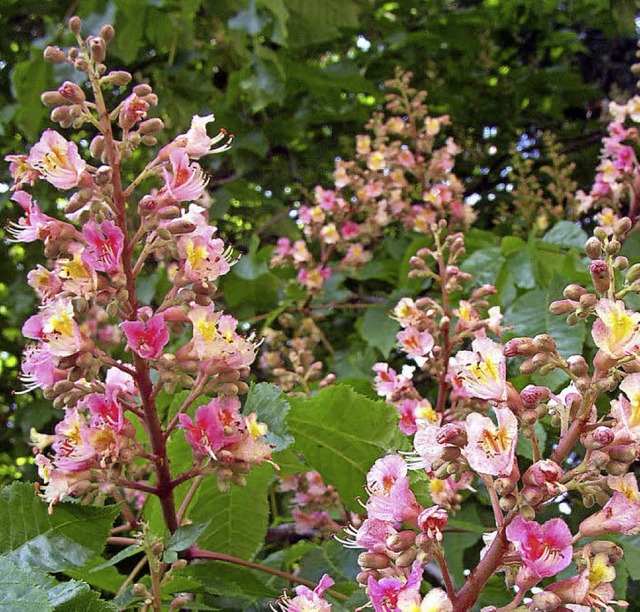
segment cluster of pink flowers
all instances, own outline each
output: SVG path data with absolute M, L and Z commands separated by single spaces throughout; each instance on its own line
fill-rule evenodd
M 622 299 L 627 293 L 639 291 L 640 266 L 631 267 L 618 253 L 633 224 L 622 217 L 609 232 L 599 227 L 587 244 L 594 290 L 571 284 L 565 291 L 565 299 L 551 304 L 551 312 L 568 315 L 570 323 L 580 320 L 592 321 L 592 339 L 598 350 L 591 369 L 581 354 L 562 358 L 552 337 L 544 334 L 531 338 L 514 338 L 502 346 L 487 334 L 502 335 L 500 312 L 484 301 L 494 290 L 488 286 L 476 289 L 469 300 L 451 301 L 451 294 L 470 278 L 457 270 L 451 254 L 463 251 L 459 234 L 436 239 L 436 248 L 413 259 L 416 274 L 432 276 L 441 286 L 443 300 L 402 298 L 391 314 L 404 328 L 398 334 L 399 349 L 414 363 L 398 373 L 386 362 L 374 365 L 376 390 L 399 411 L 399 429 L 413 437 L 413 453 L 406 458 L 392 453 L 376 462 L 367 476 L 367 518 L 357 527 L 347 528 L 346 546 L 366 549 L 358 558 L 362 570 L 358 577 L 376 610 L 403 611 L 404 598 L 420 591 L 422 565 L 434 559 L 441 567 L 446 591 L 441 609 L 470 610 L 482 587 L 474 582 L 475 571 L 457 593 L 449 576 L 441 537 L 451 514 L 459 509 L 466 488 L 482 486 L 491 502 L 497 529 L 487 534 L 478 567 L 490 567 L 483 580 L 496 572 L 504 572 L 508 586 L 517 585 L 514 602 L 521 602 L 528 591 L 575 563 L 579 571 L 574 577 L 546 585 L 531 596 L 531 609 L 553 610 L 562 605 L 582 605 L 605 611 L 618 603 L 611 585 L 622 550 L 614 543 L 595 540 L 578 547 L 579 540 L 615 533 L 630 535 L 640 533 L 640 497 L 636 476 L 628 470 L 637 457 L 640 431 L 640 315 L 627 307 Z M 572 380 L 565 390 L 555 395 L 548 387 L 529 385 L 518 392 L 507 378 L 507 358 L 519 358 L 523 375 L 562 369 Z M 587 508 L 599 503 L 601 508 L 583 520 L 574 534 L 561 517 L 538 523 L 535 515 L 572 492 L 579 494 Z M 548 457 L 540 446 L 533 425 L 548 414 L 559 432 Z M 416 499 L 407 474 L 410 469 L 426 470 L 432 506 L 423 507 Z M 594 403 L 600 394 L 620 387 L 608 414 L 599 416 Z M 531 449 L 532 462 L 525 470 L 515 450 L 520 436 Z M 627 270 L 623 284 L 617 287 L 613 270 Z M 577 464 L 569 455 L 580 445 L 583 449 Z M 426 259 L 434 261 L 436 272 L 427 272 Z
M 331 511 L 341 511 L 341 502 L 334 487 L 325 484 L 320 474 L 316 470 L 290 475 L 282 478 L 278 489 L 283 493 L 294 492 L 292 513 L 295 523 L 295 532 L 301 535 L 312 530 L 317 534 L 322 535 L 326 534 L 331 535 L 340 531 L 341 527 L 331 516 Z
M 637 202 L 640 191 L 640 168 L 634 147 L 640 142 L 637 125 L 640 121 L 640 96 L 636 95 L 623 104 L 609 102 L 608 109 L 611 120 L 607 127 L 607 134 L 603 139 L 600 159 L 594 184 L 588 194 L 580 190 L 576 195 L 581 211 L 585 212 L 593 210 L 599 211 L 598 219 L 601 226 L 610 229 L 612 224 L 620 214 L 625 214 L 633 219 L 638 213 Z
M 463 186 L 453 172 L 454 159 L 459 150 L 450 137 L 443 146 L 438 146 L 442 130 L 449 122 L 448 116 L 430 117 L 424 102 L 427 93 L 410 88 L 411 73 L 400 73 L 386 85 L 391 91 L 387 97 L 386 113 L 375 113 L 366 127 L 369 133 L 356 136 L 356 154 L 353 160 L 338 160 L 334 169 L 334 189 L 315 188 L 313 205 L 302 205 L 297 211 L 297 220 L 305 238 L 292 241 L 287 238 L 280 238 L 273 254 L 272 265 L 292 264 L 298 272 L 296 280 L 312 293 L 319 293 L 332 272 L 340 270 L 355 272 L 373 257 L 373 248 L 388 226 L 395 223 L 413 231 L 428 233 L 433 224 L 444 217 L 459 226 L 468 227 L 475 217 L 472 208 L 462 200 Z
M 256 415 L 242 416 L 237 394 L 248 390 L 243 380 L 256 356 L 256 342 L 237 332 L 237 320 L 221 311 L 212 301 L 217 279 L 229 271 L 234 259 L 207 219 L 207 210 L 195 203 L 202 197 L 208 180 L 196 159 L 228 148 L 230 140 L 223 131 L 210 138 L 206 131 L 214 116 L 194 117 L 190 129 L 166 145 L 128 186 L 122 186 L 121 164 L 137 146 L 154 144 L 163 122 L 146 114 L 158 101 L 148 84 L 139 85 L 113 109 L 106 109 L 102 89 L 116 85 L 125 89 L 132 77 L 123 71 L 108 72 L 104 63 L 106 45 L 114 30 L 106 25 L 100 36 L 83 40 L 75 30 L 79 45 L 68 52 L 49 47 L 44 56 L 57 63 L 69 63 L 85 73 L 92 86 L 93 102 L 80 86 L 66 81 L 58 90 L 43 93 L 43 103 L 53 107 L 51 117 L 63 127 L 93 125 L 98 131 L 87 152 L 49 128 L 27 154 L 7 156 L 14 181 L 13 197 L 24 213 L 8 230 L 14 242 L 42 241 L 48 263 L 29 273 L 28 279 L 41 301 L 40 311 L 24 323 L 22 334 L 32 342 L 26 348 L 21 372 L 27 390 L 41 389 L 64 413 L 52 436 L 38 436 L 37 462 L 44 484 L 43 495 L 52 505 L 67 495 L 88 500 L 131 487 L 163 463 L 166 440 L 176 426 L 182 428 L 194 452 L 194 469 L 172 480 L 167 468 L 157 476 L 158 487 L 140 487 L 144 491 L 169 493 L 180 481 L 214 470 L 221 482 L 248 470 L 250 466 L 270 459 L 271 448 L 265 441 L 266 425 L 257 422 Z M 170 291 L 157 302 L 140 304 L 135 283 L 148 268 L 164 268 L 173 281 Z M 44 180 L 66 196 L 65 221 L 46 215 L 25 188 Z M 161 423 L 155 402 L 162 389 L 172 394 L 179 386 L 190 389 L 186 402 Z M 160 186 L 145 194 L 137 192 L 138 184 L 152 176 Z M 150 439 L 142 441 L 131 420 L 139 420 Z M 212 395 L 196 409 L 193 418 L 187 414 L 200 396 Z M 51 443 L 52 455 L 44 456 L 41 450 Z M 140 218 L 132 220 L 136 202 Z

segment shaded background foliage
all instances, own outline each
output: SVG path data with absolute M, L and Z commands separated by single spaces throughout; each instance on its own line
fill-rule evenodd
M 513 204 L 505 184 L 513 146 L 539 166 L 547 161 L 539 140 L 542 129 L 555 133 L 562 148 L 576 164 L 575 177 L 581 187 L 589 188 L 604 126 L 599 117 L 603 101 L 631 95 L 636 85 L 629 69 L 635 58 L 635 2 L 528 0 L 449 1 L 307 0 L 88 0 L 81 2 L 48 2 L 46 14 L 40 1 L 0 1 L 0 15 L 6 35 L 0 41 L 0 154 L 24 151 L 50 123 L 39 93 L 65 78 L 79 78 L 67 68 L 44 63 L 41 52 L 47 44 L 68 45 L 72 43 L 63 25 L 72 13 L 82 16 L 86 33 L 110 21 L 118 33 L 111 47 L 110 65 L 132 71 L 135 80 L 152 82 L 161 102 L 152 114 L 166 121 L 166 139 L 186 130 L 192 115 L 215 112 L 217 123 L 236 135 L 233 151 L 209 161 L 212 213 L 223 236 L 250 257 L 224 284 L 227 303 L 240 316 L 249 317 L 275 309 L 279 299 L 277 278 L 268 271 L 258 244 L 270 244 L 280 235 L 296 236 L 297 228 L 288 211 L 309 199 L 314 184 L 330 186 L 334 158 L 352 155 L 353 138 L 383 100 L 382 83 L 393 75 L 396 65 L 415 72 L 414 85 L 428 89 L 431 114 L 451 114 L 455 139 L 465 147 L 456 169 L 480 214 L 480 227 L 494 228 L 497 207 L 509 211 Z M 17 396 L 22 323 L 35 305 L 24 276 L 36 264 L 37 250 L 25 245 L 13 245 L 4 240 L 0 245 L 0 370 L 0 457 L 2 478 L 33 477 L 26 441 L 30 427 L 45 429 L 53 414 L 48 402 L 33 394 Z M 19 216 L 9 199 L 7 167 L 1 169 L 0 208 L 5 219 Z M 40 198 L 44 210 L 51 214 L 57 202 Z M 481 253 L 469 267 L 484 270 Z M 494 248 L 483 237 L 475 247 Z M 360 343 L 352 351 L 371 348 Z M 142 165 L 144 152 L 136 152 Z

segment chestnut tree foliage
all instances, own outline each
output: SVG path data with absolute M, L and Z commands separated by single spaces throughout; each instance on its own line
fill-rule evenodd
M 356 0 L 89 0 L 78 4 L 4 1 L 0 14 L 7 33 L 0 43 L 0 123 L 2 239 L 1 304 L 0 561 L 3 605 L 49 609 L 283 609 L 354 610 L 371 602 L 375 610 L 556 610 L 569 603 L 607 611 L 623 600 L 638 606 L 640 495 L 635 474 L 640 423 L 638 169 L 635 3 L 624 0 L 569 3 L 546 0 L 389 2 Z

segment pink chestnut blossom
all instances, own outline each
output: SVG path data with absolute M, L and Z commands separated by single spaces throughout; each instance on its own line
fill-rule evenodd
M 122 253 L 124 245 L 124 235 L 121 229 L 111 220 L 106 220 L 99 224 L 92 220 L 83 225 L 82 233 L 88 247 L 82 252 L 82 259 L 85 264 L 96 270 L 110 274 L 120 271 Z
M 129 129 L 134 126 L 137 122 L 146 118 L 150 104 L 142 98 L 133 93 L 124 100 L 120 108 L 119 117 L 119 123 L 122 128 Z
M 640 341 L 640 314 L 626 309 L 625 303 L 621 300 L 613 300 L 602 298 L 597 305 L 594 311 L 598 317 L 593 324 L 592 333 L 594 342 L 605 354 L 614 359 L 618 359 L 624 357 L 629 349 Z
M 280 604 L 283 610 L 287 612 L 330 612 L 332 605 L 323 599 L 323 593 L 334 584 L 334 580 L 325 573 L 316 587 L 312 590 L 303 585 L 297 586 L 295 589 L 296 596 L 292 598 L 285 596 L 282 600 Z
M 194 419 L 185 414 L 179 415 L 179 427 L 185 430 L 185 436 L 195 454 L 204 457 L 210 456 L 215 459 L 215 453 L 225 446 L 238 440 L 240 436 L 237 431 L 237 423 L 239 419 L 239 401 L 235 398 L 214 398 L 210 403 L 197 408 Z M 228 429 L 236 429 L 232 434 L 228 435 Z
M 297 281 L 304 286 L 310 291 L 316 291 L 320 290 L 331 275 L 331 268 L 319 266 L 312 269 L 303 268 L 299 270 L 297 277 Z
M 484 338 L 476 338 L 472 343 L 472 351 L 459 351 L 449 362 L 449 369 L 454 388 L 470 397 L 503 402 L 507 400 L 506 364 L 502 346 L 486 337 Z
M 578 532 L 584 537 L 591 537 L 609 533 L 621 533 L 627 535 L 636 535 L 640 533 L 640 499 L 636 483 L 634 492 L 630 486 L 624 492 L 614 491 L 613 495 L 601 510 L 583 520 Z M 633 474 L 629 475 L 635 480 Z
M 406 522 L 415 524 L 415 520 L 421 508 L 409 486 L 409 480 L 407 474 L 407 466 L 405 460 L 400 455 L 388 455 L 375 462 L 367 475 L 367 488 L 370 494 L 366 505 L 369 517 L 394 522 Z
M 343 529 L 349 538 L 341 539 L 337 538 L 342 544 L 348 548 L 363 548 L 370 552 L 379 553 L 386 553 L 387 549 L 387 542 L 388 538 L 397 534 L 398 532 L 391 523 L 391 522 L 377 518 L 366 518 L 357 530 L 351 525 Z
M 468 443 L 461 451 L 474 471 L 484 474 L 507 476 L 512 470 L 518 433 L 518 424 L 516 418 L 509 408 L 494 408 L 497 418 L 497 425 L 489 418 L 477 413 L 470 413 L 466 420 Z
M 409 325 L 403 330 L 397 333 L 397 337 L 402 349 L 410 357 L 417 361 L 418 365 L 422 365 L 419 361 L 424 362 L 426 357 L 430 354 L 434 346 L 434 337 L 427 331 L 420 332 L 414 327 Z
M 122 329 L 127 339 L 127 347 L 141 357 L 145 359 L 155 360 L 161 355 L 164 347 L 169 340 L 170 334 L 169 329 L 164 321 L 164 317 L 162 313 L 157 313 L 146 320 L 126 321 L 121 324 Z M 144 309 L 150 311 L 149 307 Z
M 204 155 L 220 153 L 229 149 L 232 136 L 228 136 L 225 130 L 220 130 L 217 135 L 212 138 L 208 136 L 207 129 L 207 125 L 215 121 L 214 114 L 204 116 L 194 115 L 191 122 L 190 128 L 187 133 L 177 138 L 176 141 L 180 142 L 185 139 L 184 147 L 190 159 L 198 159 Z M 219 145 L 217 144 L 226 139 L 226 141 Z
M 59 189 L 71 189 L 79 184 L 81 175 L 85 172 L 86 164 L 79 155 L 77 145 L 73 142 L 69 142 L 54 130 L 48 129 L 43 134 L 39 142 L 32 147 L 28 159 L 29 166 L 38 170 L 40 176 Z
M 439 542 L 442 542 L 442 531 L 448 522 L 449 518 L 447 511 L 436 505 L 425 509 L 418 515 L 417 520 L 418 528 L 432 540 Z
M 186 149 L 180 147 L 172 150 L 169 154 L 169 159 L 171 166 L 171 173 L 165 167 L 163 170 L 165 184 L 160 193 L 165 196 L 171 201 L 176 202 L 194 201 L 199 199 L 202 195 L 208 181 L 202 169 L 197 162 L 189 163 L 189 157 Z
M 571 563 L 573 551 L 572 542 L 572 535 L 566 523 L 561 519 L 552 519 L 541 525 L 534 521 L 529 521 L 518 515 L 507 527 L 506 534 L 509 541 L 513 543 L 526 569 L 525 580 L 532 580 L 536 582 L 542 578 L 552 576 L 563 570 Z
M 401 612 L 406 609 L 410 609 L 408 606 L 412 604 L 415 606 L 416 602 L 420 602 L 420 588 L 422 580 L 422 565 L 417 561 L 413 563 L 411 573 L 406 577 L 384 577 L 378 580 L 370 577 L 367 584 L 367 593 L 373 606 L 374 612 Z
M 19 190 L 12 194 L 11 199 L 19 204 L 25 212 L 25 216 L 19 219 L 17 223 L 12 223 L 8 226 L 7 231 L 12 237 L 10 242 L 23 242 L 27 243 L 39 240 L 47 242 L 51 239 L 57 238 L 65 224 L 62 223 L 53 218 L 43 214 L 37 202 L 26 192 Z
M 56 357 L 63 357 L 75 354 L 83 347 L 84 339 L 74 318 L 74 310 L 70 298 L 61 298 L 44 306 L 39 314 L 31 316 L 23 325 L 22 332 L 26 338 L 40 340 L 42 350 L 47 352 Z

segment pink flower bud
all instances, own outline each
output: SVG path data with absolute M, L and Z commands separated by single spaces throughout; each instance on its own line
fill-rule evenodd
M 436 440 L 438 444 L 445 445 L 451 445 L 459 447 L 465 446 L 468 442 L 466 430 L 461 423 L 448 423 L 439 428 L 436 435 Z
M 433 506 L 420 512 L 417 519 L 419 529 L 431 539 L 438 541 L 442 541 L 442 532 L 448 521 L 448 514 L 444 509 L 438 506 Z
M 548 388 L 540 386 L 529 385 L 520 392 L 520 396 L 525 407 L 528 408 L 535 408 L 542 402 L 550 398 L 550 392 Z
M 75 104 L 80 104 L 85 103 L 86 97 L 82 89 L 78 85 L 74 83 L 69 81 L 65 81 L 58 89 L 59 94 L 65 99 L 70 101 Z
M 609 288 L 610 282 L 608 265 L 605 261 L 598 259 L 591 261 L 589 268 L 593 284 L 596 290 L 600 293 L 605 293 Z

